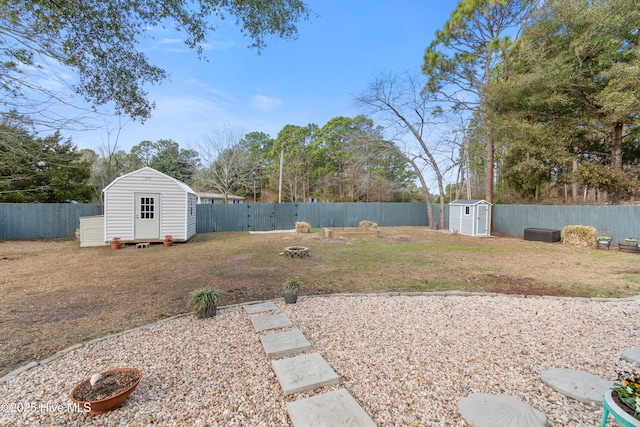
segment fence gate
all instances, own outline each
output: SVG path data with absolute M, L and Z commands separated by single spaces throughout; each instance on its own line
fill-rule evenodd
M 244 229 L 250 231 L 265 231 L 293 229 L 297 220 L 297 204 L 293 203 L 267 204 L 246 204 L 246 212 L 245 221 L 246 225 Z
M 295 228 L 295 224 L 298 220 L 297 221 L 298 213 L 298 203 L 280 203 L 273 205 L 274 217 L 274 230 L 290 230 Z

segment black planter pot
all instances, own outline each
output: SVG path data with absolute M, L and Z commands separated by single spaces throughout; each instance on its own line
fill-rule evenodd
M 285 301 L 285 303 L 290 304 L 294 304 L 297 302 L 298 294 L 298 289 L 285 289 L 284 291 L 283 289 L 283 294 Z
M 206 318 L 213 317 L 216 315 L 216 304 L 212 304 L 202 308 L 198 311 L 198 317 L 202 318 Z

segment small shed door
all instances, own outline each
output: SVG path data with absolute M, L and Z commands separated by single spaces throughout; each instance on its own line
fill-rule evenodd
M 159 193 L 135 193 L 135 239 L 160 239 L 159 231 L 160 229 L 159 225 L 160 221 L 159 197 Z
M 481 204 L 476 207 L 478 215 L 477 220 L 477 235 L 489 235 L 489 205 Z

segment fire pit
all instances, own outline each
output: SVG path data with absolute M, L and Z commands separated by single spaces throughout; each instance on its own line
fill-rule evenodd
M 296 246 L 291 246 L 285 248 L 281 255 L 293 258 L 300 258 L 309 257 L 309 249 L 308 247 Z

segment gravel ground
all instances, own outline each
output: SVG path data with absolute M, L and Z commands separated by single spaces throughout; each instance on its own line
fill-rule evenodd
M 550 298 L 523 298 L 504 296 L 342 296 L 302 298 L 294 305 L 285 305 L 282 300 L 275 301 L 279 311 L 286 314 L 341 377 L 343 384 L 379 426 L 466 426 L 456 410 L 456 400 L 475 392 L 512 395 L 546 414 L 552 426 L 595 426 L 601 424 L 602 406 L 583 404 L 555 392 L 540 381 L 542 371 L 552 368 L 575 368 L 613 381 L 618 370 L 639 368 L 619 358 L 624 349 L 640 345 L 640 300 L 608 302 Z M 289 426 L 286 402 L 339 388 L 335 385 L 285 398 L 260 344 L 259 334 L 252 329 L 249 316 L 240 306 L 221 308 L 214 319 L 200 320 L 189 316 L 174 318 L 76 349 L 63 357 L 27 371 L 0 386 L 0 426 L 26 425 L 141 426 L 146 425 Z M 98 417 L 70 410 L 68 394 L 77 382 L 97 372 L 130 365 L 143 371 L 142 382 L 121 408 Z

